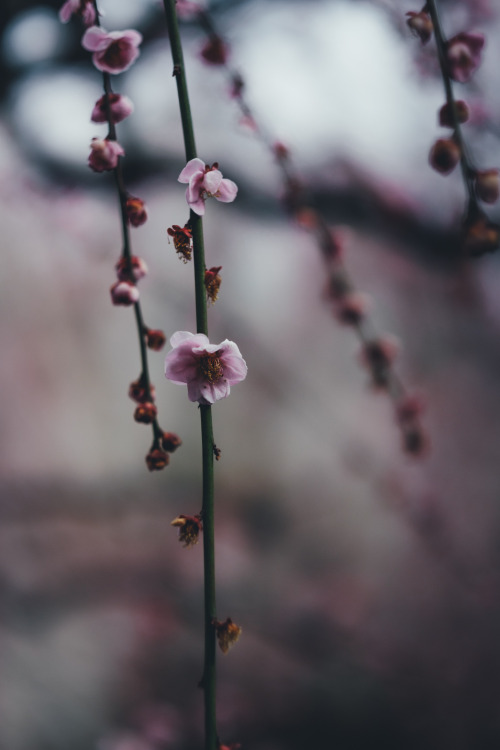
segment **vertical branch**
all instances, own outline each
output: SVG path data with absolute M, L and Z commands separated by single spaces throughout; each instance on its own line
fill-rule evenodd
M 203 492 L 202 506 L 204 560 L 204 616 L 205 650 L 202 684 L 204 692 L 205 718 L 205 750 L 215 750 L 217 746 L 216 713 L 216 644 L 214 623 L 216 618 L 215 559 L 214 528 L 214 445 L 211 406 L 200 404 L 202 443 Z M 197 157 L 192 118 L 187 86 L 181 42 L 178 27 L 174 0 L 164 0 L 164 4 L 173 61 L 173 74 L 176 80 L 187 162 Z M 208 336 L 206 291 L 204 283 L 205 266 L 202 218 L 191 210 L 190 215 L 190 227 L 192 231 L 197 332 Z

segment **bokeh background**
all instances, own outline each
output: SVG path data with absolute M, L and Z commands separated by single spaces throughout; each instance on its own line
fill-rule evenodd
M 346 265 L 359 289 L 373 296 L 372 324 L 402 340 L 397 372 L 426 398 L 425 426 L 432 446 L 420 461 L 403 454 L 390 402 L 369 386 L 353 335 L 337 324 L 324 298 L 325 270 L 313 242 L 285 213 L 277 167 L 241 120 L 222 70 L 205 66 L 198 56 L 204 35 L 188 21 L 183 32 L 199 154 L 240 185 L 235 204 L 209 203 L 205 224 L 208 265 L 223 265 L 221 299 L 210 310 L 211 339 L 235 339 L 249 365 L 249 378 L 214 408 L 215 437 L 223 458 L 216 466 L 218 609 L 244 627 L 240 643 L 219 662 L 219 729 L 222 740 L 258 750 L 292 750 L 318 746 L 343 749 L 497 748 L 500 740 L 500 479 L 499 475 L 500 265 L 495 255 L 463 263 L 456 234 L 465 201 L 459 174 L 441 178 L 426 163 L 430 146 L 440 134 L 436 113 L 444 98 L 431 42 L 424 50 L 405 28 L 404 12 L 419 9 L 409 2 L 346 0 L 212 2 L 214 18 L 232 47 L 232 62 L 245 78 L 248 98 L 260 122 L 291 149 L 295 165 L 332 224 L 344 227 Z M 0 747 L 4 750 L 188 750 L 201 746 L 202 549 L 182 549 L 169 522 L 180 513 L 197 513 L 200 505 L 200 446 L 198 413 L 182 388 L 164 380 L 162 353 L 149 357 L 161 424 L 184 439 L 166 471 L 150 474 L 143 462 L 151 441 L 149 428 L 135 423 L 127 386 L 140 374 L 139 354 L 133 312 L 110 305 L 109 291 L 120 250 L 120 225 L 111 176 L 88 170 L 89 141 L 106 130 L 88 121 L 102 81 L 79 43 L 82 30 L 76 21 L 63 27 L 57 17 L 60 2 L 3 1 L 1 9 L 0 238 L 2 261 L 0 280 L 0 492 Z M 135 113 L 118 127 L 128 188 L 147 201 L 150 218 L 132 237 L 134 253 L 145 258 L 151 273 L 140 285 L 146 323 L 167 333 L 194 328 L 192 268 L 179 262 L 165 228 L 187 219 L 183 188 L 176 181 L 184 159 L 175 87 L 161 2 L 102 0 L 106 29 L 138 28 L 145 36 L 140 58 L 128 72 L 114 79 L 114 88 L 134 100 Z M 470 84 L 455 89 L 473 108 L 465 133 L 480 168 L 500 165 L 499 7 L 493 2 L 440 2 L 447 35 L 470 28 L 487 34 L 483 64 Z

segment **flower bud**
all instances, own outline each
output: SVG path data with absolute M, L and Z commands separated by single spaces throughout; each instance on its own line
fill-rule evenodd
M 481 62 L 481 52 L 485 42 L 485 37 L 481 34 L 466 32 L 461 32 L 448 41 L 446 53 L 448 66 L 448 72 L 451 78 L 456 81 L 462 83 L 469 81 L 473 73 L 479 66 Z
M 475 175 L 475 185 L 477 194 L 480 199 L 486 203 L 495 203 L 498 199 L 500 191 L 499 170 L 495 168 L 485 170 L 477 171 Z
M 217 36 L 212 36 L 202 48 L 200 52 L 200 56 L 206 63 L 214 65 L 224 65 L 228 59 L 229 53 L 229 48 L 221 38 Z
M 128 394 L 131 399 L 137 403 L 144 403 L 150 401 L 155 401 L 156 393 L 154 386 L 150 385 L 148 389 L 144 375 L 141 375 L 138 379 L 130 384 Z
M 500 242 L 500 226 L 490 221 L 482 211 L 476 210 L 468 216 L 464 223 L 463 232 L 463 246 L 465 253 L 471 256 L 480 256 L 486 253 L 495 251 L 499 248 Z
M 452 110 L 449 104 L 445 103 L 439 110 L 439 124 L 444 127 L 454 128 L 454 124 Z M 456 117 L 459 124 L 463 124 L 469 119 L 470 111 L 468 106 L 465 101 L 459 100 L 454 102 L 454 108 Z
M 429 14 L 424 10 L 418 13 L 414 12 L 407 12 L 406 15 L 408 16 L 407 25 L 415 36 L 419 37 L 422 44 L 426 44 L 431 38 L 433 27 L 432 21 Z
M 139 298 L 139 291 L 133 283 L 126 281 L 117 281 L 110 289 L 110 291 L 113 305 L 130 306 L 136 303 Z
M 349 292 L 342 297 L 339 301 L 336 313 L 338 320 L 342 323 L 355 326 L 360 324 L 365 317 L 371 302 L 369 296 L 361 292 Z
M 126 153 L 119 143 L 113 140 L 93 138 L 91 144 L 91 152 L 88 159 L 89 167 L 95 172 L 109 171 L 116 168 L 119 157 Z
M 452 139 L 438 139 L 431 149 L 429 156 L 429 163 L 436 171 L 443 175 L 447 175 L 453 171 L 460 159 L 461 154 L 460 149 L 456 142 Z
M 139 227 L 147 221 L 148 215 L 145 203 L 139 198 L 133 196 L 129 196 L 126 201 L 125 205 L 125 209 L 128 222 L 130 224 L 134 227 Z
M 163 432 L 161 440 L 161 444 L 163 449 L 169 453 L 173 453 L 182 443 L 181 439 L 176 433 L 170 432 Z
M 127 97 L 119 94 L 110 92 L 109 94 L 101 96 L 94 106 L 91 116 L 91 121 L 97 123 L 104 123 L 109 121 L 114 124 L 121 122 L 133 112 L 134 108 L 132 101 Z
M 149 329 L 149 328 L 145 330 L 146 342 L 147 347 L 153 351 L 161 351 L 166 341 L 166 337 L 163 331 L 159 329 Z
M 372 382 L 375 387 L 385 388 L 388 384 L 389 372 L 390 368 L 396 357 L 399 350 L 399 343 L 395 336 L 387 335 L 366 342 L 361 350 L 360 359 L 361 363 L 369 370 L 372 377 Z
M 152 448 L 145 458 L 149 471 L 157 471 L 161 470 L 166 467 L 169 463 L 169 455 L 161 449 L 157 448 Z
M 138 405 L 135 410 L 134 414 L 134 418 L 136 422 L 146 424 L 151 424 L 155 419 L 157 415 L 157 408 L 154 403 L 150 402 L 145 402 Z
M 148 268 L 144 260 L 137 256 L 132 256 L 129 258 L 121 257 L 115 266 L 117 277 L 120 281 L 124 281 L 137 282 L 148 274 Z

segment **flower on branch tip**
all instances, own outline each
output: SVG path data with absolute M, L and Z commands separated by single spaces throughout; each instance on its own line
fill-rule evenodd
M 145 458 L 147 466 L 150 471 L 157 471 L 161 470 L 166 467 L 169 463 L 170 459 L 168 453 L 158 448 L 152 447 L 150 451 Z
M 137 302 L 140 296 L 139 291 L 135 285 L 128 281 L 118 281 L 110 288 L 110 292 L 113 304 L 119 306 L 131 306 Z
M 439 124 L 444 127 L 454 128 L 453 114 L 450 104 L 446 103 L 439 109 Z M 469 119 L 470 111 L 468 106 L 465 101 L 459 100 L 454 102 L 454 108 L 456 117 L 459 124 L 463 124 Z
M 100 172 L 113 170 L 117 167 L 119 157 L 124 155 L 125 151 L 117 141 L 108 139 L 93 138 L 91 144 L 91 150 L 88 161 L 89 166 L 93 171 Z
M 205 200 L 209 197 L 213 197 L 222 202 L 231 202 L 235 200 L 238 190 L 237 185 L 232 181 L 223 177 L 216 162 L 211 166 L 206 165 L 200 158 L 194 158 L 188 162 L 179 175 L 178 182 L 187 183 L 186 198 L 188 204 L 195 213 L 201 216 L 205 214 Z
M 500 192 L 499 170 L 496 168 L 490 168 L 492 169 L 476 171 L 474 178 L 476 192 L 479 198 L 486 203 L 495 203 L 498 199 Z
M 481 62 L 481 54 L 485 41 L 484 35 L 478 33 L 462 32 L 447 41 L 446 50 L 448 72 L 451 78 L 456 81 L 462 83 L 468 82 L 475 71 L 479 66 Z
M 227 61 L 229 54 L 229 48 L 225 42 L 218 36 L 213 36 L 205 43 L 200 52 L 200 57 L 207 63 L 213 65 L 224 65 Z
M 203 334 L 194 334 L 184 331 L 178 331 L 170 338 L 170 343 L 173 348 L 167 355 L 165 361 L 165 375 L 168 379 L 177 384 L 187 384 L 189 400 L 204 405 L 210 405 L 230 394 L 230 386 L 238 383 L 245 379 L 247 372 L 247 366 L 236 344 L 226 339 L 219 344 L 210 344 L 208 337 Z
M 92 0 L 67 0 L 60 9 L 59 14 L 59 18 L 62 23 L 66 23 L 71 19 L 72 15 L 76 15 L 80 17 L 85 26 L 91 26 L 96 21 L 96 13 L 93 1 Z
M 163 331 L 159 329 L 154 329 L 146 328 L 145 331 L 146 343 L 147 347 L 153 351 L 160 351 L 164 346 L 166 342 L 166 337 Z
M 199 540 L 199 535 L 203 528 L 203 527 L 200 515 L 190 516 L 181 514 L 172 521 L 171 525 L 179 529 L 179 540 L 183 545 L 185 547 L 191 547 L 197 544 Z
M 142 40 L 142 35 L 135 30 L 130 30 L 107 32 L 101 27 L 93 26 L 85 32 L 82 41 L 82 45 L 85 49 L 94 53 L 92 59 L 95 67 L 101 71 L 113 74 L 121 73 L 129 68 L 139 55 L 138 47 Z
M 228 617 L 224 622 L 216 620 L 214 622 L 218 643 L 221 650 L 225 655 L 229 650 L 238 640 L 242 632 L 242 628 L 233 623 L 232 619 Z
M 167 234 L 173 238 L 173 242 L 177 253 L 182 257 L 184 264 L 191 260 L 192 254 L 192 232 L 187 223 L 183 228 L 178 225 L 174 225 L 167 229 Z
M 155 419 L 158 413 L 157 408 L 154 403 L 150 402 L 145 402 L 138 405 L 135 410 L 134 415 L 134 420 L 139 423 L 147 424 L 151 424 Z
M 432 21 L 427 11 L 423 10 L 420 12 L 407 12 L 405 16 L 408 16 L 407 25 L 415 36 L 419 37 L 422 44 L 426 44 L 431 38 L 433 27 Z
M 162 447 L 166 452 L 173 453 L 182 443 L 181 439 L 176 433 L 170 432 L 163 432 L 161 439 L 161 443 Z
M 220 287 L 222 281 L 219 273 L 223 266 L 213 267 L 205 271 L 204 282 L 206 290 L 208 300 L 214 303 L 217 299 L 218 294 Z
M 148 215 L 145 202 L 141 199 L 133 196 L 128 196 L 125 203 L 125 210 L 128 223 L 134 227 L 138 227 L 142 225 L 147 221 Z
M 118 281 L 128 281 L 133 283 L 138 281 L 147 275 L 148 271 L 148 267 L 143 259 L 137 256 L 130 256 L 130 258 L 125 257 L 121 257 L 116 264 L 115 267 L 117 274 Z
M 146 378 L 142 374 L 138 379 L 130 384 L 128 394 L 131 399 L 137 403 L 151 402 L 155 400 L 156 394 L 154 386 L 150 385 L 148 390 Z
M 100 123 L 110 122 L 116 124 L 122 121 L 133 112 L 134 106 L 131 100 L 126 96 L 115 93 L 111 93 L 102 95 L 95 104 L 91 114 L 91 122 Z
M 454 170 L 460 159 L 461 153 L 460 148 L 456 142 L 451 138 L 446 139 L 438 139 L 433 145 L 429 154 L 429 162 L 432 168 L 443 175 L 448 175 Z

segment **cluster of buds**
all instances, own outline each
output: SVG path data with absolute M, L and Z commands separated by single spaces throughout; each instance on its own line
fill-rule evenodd
M 154 432 L 154 440 L 149 452 L 146 457 L 146 463 L 150 471 L 161 470 L 169 464 L 169 454 L 173 453 L 183 443 L 176 433 L 162 431 L 157 422 L 157 408 L 155 404 L 156 393 L 155 388 L 149 381 L 148 377 L 143 372 L 138 379 L 130 383 L 128 395 L 137 405 L 134 412 L 134 418 L 137 423 L 152 424 Z M 163 333 L 159 332 L 149 331 L 153 333 Z
M 478 169 L 473 165 L 467 153 L 461 127 L 469 118 L 469 108 L 464 100 L 454 100 L 450 82 L 467 83 L 480 65 L 485 39 L 482 34 L 467 31 L 461 32 L 447 40 L 443 36 L 434 0 L 429 0 L 421 11 L 407 13 L 407 23 L 411 31 L 425 44 L 429 41 L 434 31 L 442 75 L 447 93 L 447 100 L 438 113 L 439 125 L 452 130 L 451 136 L 439 138 L 432 146 L 429 155 L 429 164 L 441 175 L 449 175 L 460 162 L 468 195 L 468 208 L 462 231 L 464 251 L 469 255 L 479 255 L 496 250 L 500 243 L 500 228 L 488 219 L 478 202 L 490 204 L 497 202 L 500 192 L 500 174 L 497 168 Z
M 177 434 L 172 432 L 164 432 L 158 427 L 156 431 L 156 435 L 150 450 L 145 459 L 147 466 L 150 471 L 158 471 L 163 469 L 170 463 L 170 455 L 183 443 Z
M 116 264 L 117 281 L 111 286 L 110 292 L 113 305 L 126 306 L 130 306 L 136 304 L 139 299 L 139 291 L 137 287 L 137 282 L 147 274 L 148 270 L 145 261 L 136 256 L 124 257 L 123 255 Z

